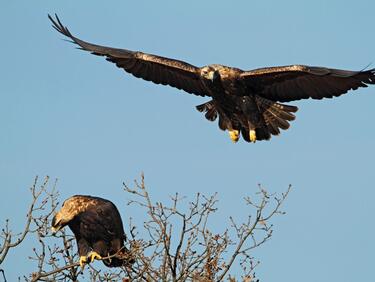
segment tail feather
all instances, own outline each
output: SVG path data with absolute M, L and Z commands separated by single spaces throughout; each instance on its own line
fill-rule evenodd
M 290 105 L 282 104 L 278 103 L 274 103 L 275 106 L 281 110 L 288 112 L 296 112 L 298 111 L 298 107 Z
M 236 128 L 232 122 L 224 113 L 220 113 L 219 118 L 219 120 L 218 124 L 220 129 L 224 131 L 227 130 L 237 129 Z
M 286 130 L 290 127 L 289 121 L 295 120 L 295 116 L 293 113 L 299 109 L 295 106 L 281 104 L 258 96 L 256 96 L 256 100 L 260 110 L 262 113 L 267 126 L 271 134 L 278 135 L 280 132 L 279 128 Z
M 263 128 L 257 128 L 256 131 L 257 140 L 269 140 L 271 137 L 270 131 L 265 127 L 261 127 Z
M 258 106 L 259 112 L 262 114 L 264 122 L 255 128 L 257 140 L 269 140 L 272 135 L 279 135 L 281 130 L 287 130 L 290 126 L 289 122 L 294 120 L 295 116 L 293 113 L 297 112 L 298 108 L 294 106 L 282 104 L 275 102 L 259 96 L 255 96 L 255 100 Z M 212 100 L 203 104 L 196 106 L 197 110 L 205 113 L 206 119 L 213 121 L 219 118 L 218 125 L 221 130 L 239 130 L 245 141 L 250 142 L 249 127 L 249 121 L 246 115 L 240 111 L 228 112 L 228 113 L 224 111 Z
M 115 257 L 113 258 L 103 260 L 103 263 L 108 267 L 123 267 L 121 266 L 126 265 L 126 263 L 122 260 Z
M 295 115 L 285 110 L 286 109 L 279 108 L 280 104 L 275 103 L 275 104 L 268 109 L 270 111 L 279 117 L 285 120 L 289 121 L 293 121 L 295 119 Z
M 214 104 L 213 100 L 210 101 L 200 105 L 196 106 L 196 109 L 200 112 L 205 112 L 205 116 L 207 120 L 214 121 L 215 121 L 218 115 L 217 111 Z
M 268 111 L 273 117 L 273 123 L 279 127 L 280 128 L 284 130 L 288 129 L 290 125 L 287 120 L 282 118 L 279 114 L 270 108 Z
M 250 139 L 249 130 L 246 128 L 242 127 L 241 130 L 241 134 L 243 138 L 246 142 L 251 142 Z
M 219 118 L 218 125 L 221 130 L 225 131 L 227 127 L 226 128 L 226 123 L 224 118 L 221 116 L 219 116 Z
M 210 120 L 211 121 L 215 121 L 217 117 L 217 112 L 214 108 L 209 110 L 208 110 L 205 115 L 206 119 Z
M 135 260 L 132 254 L 129 250 L 125 248 L 124 250 L 121 250 L 116 253 L 116 255 L 110 258 L 103 260 L 103 263 L 108 267 L 114 267 L 131 266 L 135 261 Z
M 267 126 L 267 127 L 272 135 L 276 135 L 280 134 L 279 125 L 278 127 L 276 122 L 274 122 L 275 118 L 275 116 L 271 113 L 267 111 L 263 113 L 263 115 L 264 119 Z

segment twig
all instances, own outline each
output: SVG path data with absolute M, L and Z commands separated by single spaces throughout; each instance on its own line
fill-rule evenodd
M 10 249 L 15 247 L 19 245 L 25 238 L 30 231 L 31 233 L 30 226 L 33 220 L 33 212 L 38 208 L 34 208 L 41 194 L 44 192 L 49 179 L 49 177 L 47 176 L 39 191 L 36 191 L 36 187 L 38 179 L 38 176 L 36 176 L 34 182 L 34 183 L 30 189 L 33 197 L 32 202 L 28 210 L 26 223 L 23 231 L 20 235 L 16 240 L 16 241 L 12 243 L 12 234 L 8 226 L 8 219 L 6 223 L 6 229 L 2 231 L 5 233 L 5 237 L 3 245 L 0 251 L 1 255 L 0 256 L 0 264 L 2 264 Z
M 0 271 L 2 274 L 4 281 L 4 282 L 8 282 L 7 281 L 4 270 L 2 269 L 0 269 Z

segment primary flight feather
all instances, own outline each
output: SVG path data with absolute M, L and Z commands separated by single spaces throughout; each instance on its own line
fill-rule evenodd
M 108 61 L 115 63 L 118 67 L 135 76 L 159 84 L 168 85 L 199 96 L 210 96 L 212 100 L 197 106 L 198 111 L 205 113 L 205 117 L 212 122 L 218 118 L 219 129 L 228 130 L 231 140 L 237 142 L 241 134 L 246 142 L 254 142 L 258 140 L 269 140 L 272 135 L 278 135 L 281 129 L 285 130 L 289 128 L 289 122 L 295 119 L 294 113 L 299 109 L 295 106 L 278 103 L 310 98 L 317 99 L 336 97 L 361 87 L 365 87 L 369 84 L 375 84 L 375 68 L 363 71 L 352 71 L 301 65 L 296 65 L 266 68 L 244 71 L 240 69 L 216 64 L 205 66 L 200 68 L 184 62 L 155 55 L 140 52 L 102 46 L 89 43 L 79 39 L 71 34 L 67 27 L 62 24 L 58 17 L 54 19 L 49 15 L 55 29 L 62 34 L 68 37 L 83 50 L 88 51 L 96 55 L 105 56 Z

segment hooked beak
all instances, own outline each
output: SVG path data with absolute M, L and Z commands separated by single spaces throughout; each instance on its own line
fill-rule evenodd
M 61 225 L 59 225 L 60 221 L 58 223 L 55 215 L 52 220 L 52 222 L 51 231 L 53 235 L 61 229 Z
M 211 71 L 210 73 L 209 71 L 208 78 L 210 80 L 212 81 L 210 82 L 214 82 L 214 80 L 218 78 L 219 75 L 217 71 Z
M 54 236 L 59 230 L 59 228 L 51 227 L 51 231 Z

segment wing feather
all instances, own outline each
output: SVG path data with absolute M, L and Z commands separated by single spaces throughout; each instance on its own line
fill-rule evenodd
M 93 44 L 84 41 L 77 38 L 71 34 L 67 27 L 63 26 L 56 14 L 54 20 L 49 14 L 48 16 L 53 25 L 53 28 L 63 35 L 68 37 L 74 43 L 78 45 L 80 49 L 91 52 L 93 54 L 100 56 L 105 56 L 107 60 L 116 64 L 116 66 L 123 69 L 136 77 L 141 78 L 147 81 L 151 81 L 157 84 L 168 85 L 187 92 L 190 93 L 201 96 L 209 96 L 209 93 L 205 89 L 200 79 L 200 69 L 197 67 L 182 61 L 167 58 L 159 56 L 130 50 L 107 47 Z
M 243 72 L 240 77 L 247 87 L 255 91 L 261 96 L 275 101 L 286 102 L 296 100 L 312 98 L 317 99 L 336 97 L 346 93 L 350 90 L 354 90 L 360 87 L 367 87 L 367 84 L 375 84 L 375 69 L 360 71 L 354 71 L 298 65 L 287 66 L 257 69 Z
M 89 238 L 93 241 L 102 240 L 109 242 L 116 238 L 125 239 L 124 235 L 124 231 L 122 222 L 121 217 L 115 205 L 111 202 L 107 200 L 95 197 L 86 196 L 87 200 L 92 202 L 87 205 L 85 210 L 81 212 L 77 218 L 80 223 L 80 234 L 85 238 Z

